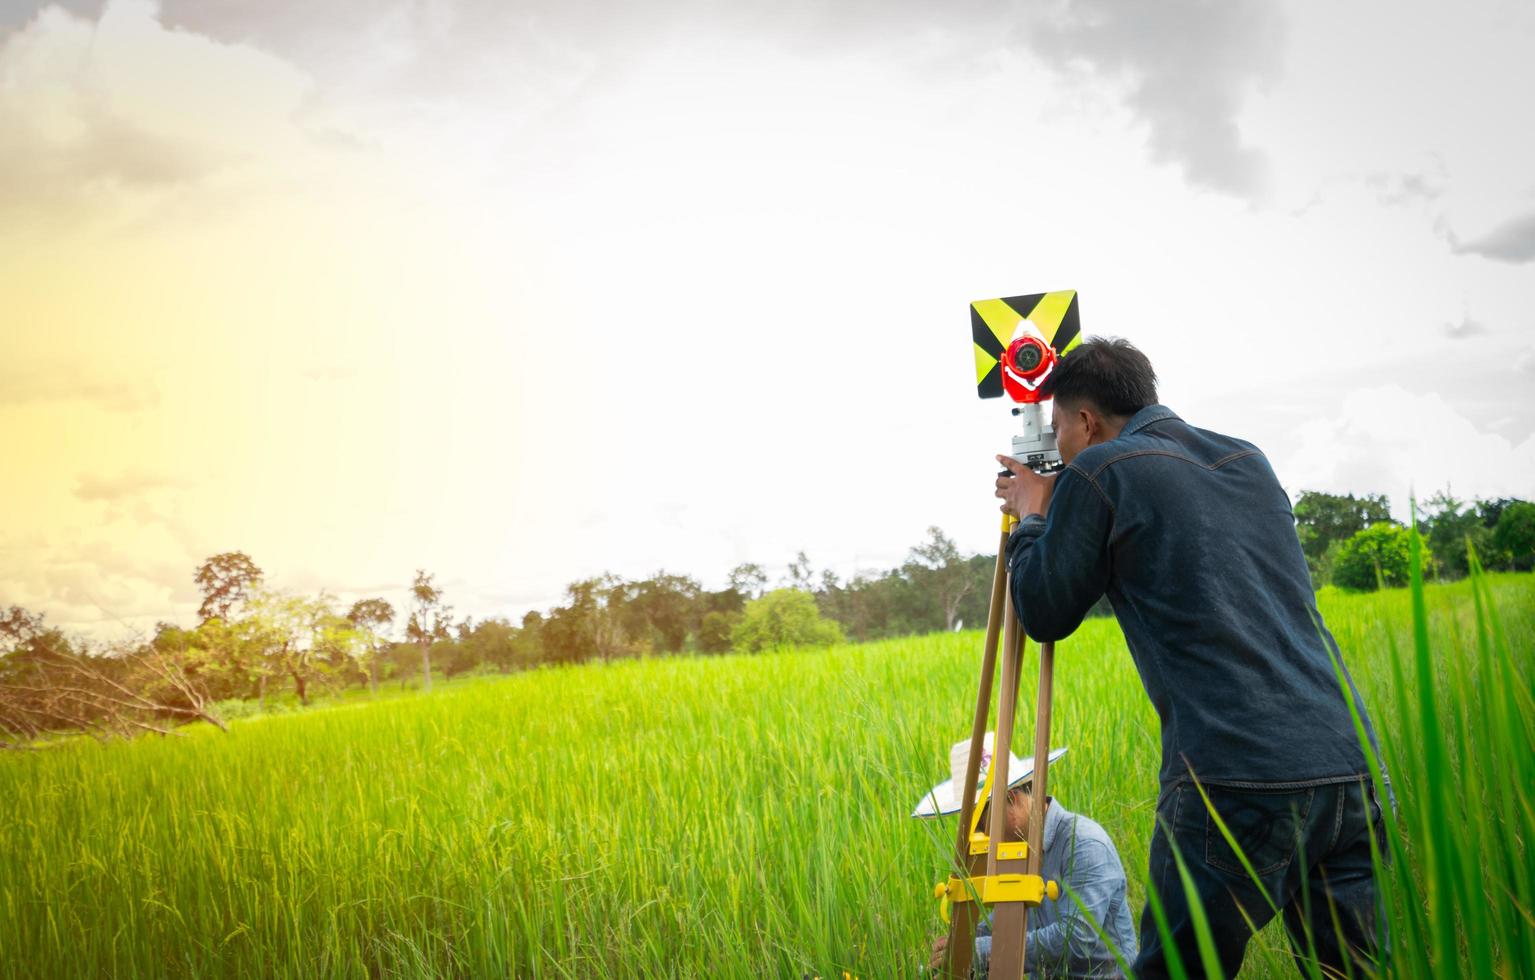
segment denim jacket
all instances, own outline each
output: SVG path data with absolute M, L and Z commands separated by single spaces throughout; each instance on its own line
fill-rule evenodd
M 1107 594 L 1162 728 L 1161 784 L 1166 787 L 1192 772 L 1202 780 L 1233 782 L 1327 782 L 1358 778 L 1367 768 L 1332 659 L 1348 678 L 1335 642 L 1320 619 L 1288 498 L 1263 454 L 1250 443 L 1190 426 L 1163 405 L 1137 411 L 1115 439 L 1084 449 L 1056 479 L 1047 517 L 1026 516 L 1008 540 L 1008 560 L 1014 603 L 1027 634 L 1038 641 L 1060 640 L 1073 632 L 1096 601 Z M 1354 689 L 1354 700 L 1374 742 L 1362 701 Z M 1063 645 L 1060 657 L 1069 662 L 1070 646 Z
M 1046 811 L 1041 875 L 1062 885 L 1059 899 L 1047 898 L 1029 912 L 1024 969 L 1034 977 L 1078 977 L 1117 978 L 1123 975 L 1115 958 L 1084 914 L 1084 909 L 1110 939 L 1126 963 L 1134 963 L 1138 948 L 1126 892 L 1126 877 L 1115 846 L 1103 828 L 1091 819 L 1072 813 L 1052 798 Z M 987 975 L 992 940 L 988 920 L 977 928 L 975 969 L 978 976 Z

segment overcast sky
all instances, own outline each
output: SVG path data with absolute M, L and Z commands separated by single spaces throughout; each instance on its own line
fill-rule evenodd
M 0 0 L 0 600 L 48 613 L 50 622 L 105 639 L 195 613 L 194 566 L 211 553 L 245 549 L 280 589 L 399 599 L 418 566 L 436 573 L 457 613 L 480 618 L 554 606 L 570 580 L 599 573 L 686 572 L 717 588 L 733 564 L 756 560 L 778 577 L 797 549 L 844 577 L 897 564 L 932 523 L 976 553 L 995 544 L 994 461 L 1013 431 L 1004 404 L 976 399 L 966 306 L 971 299 L 1076 288 L 1085 333 L 1131 338 L 1159 369 L 1162 400 L 1191 422 L 1258 442 L 1288 488 L 1388 494 L 1403 517 L 1409 493 L 1535 497 L 1535 145 L 1527 119 L 1535 81 L 1535 10 L 1529 3 L 1002 2 L 502 2 L 498 0 L 68 0 Z

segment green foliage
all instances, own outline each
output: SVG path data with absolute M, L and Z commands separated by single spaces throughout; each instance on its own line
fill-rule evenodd
M 710 611 L 703 616 L 697 637 L 697 646 L 700 651 L 707 653 L 723 653 L 731 650 L 733 633 L 737 624 L 741 621 L 741 614 L 737 612 Z
M 732 631 L 732 642 L 737 651 L 752 652 L 791 646 L 819 646 L 842 642 L 845 638 L 841 628 L 836 622 L 822 617 L 813 596 L 801 590 L 784 588 L 772 591 L 748 603 L 742 618 Z
M 1314 588 L 1329 583 L 1329 550 L 1372 524 L 1390 521 L 1389 500 L 1385 495 L 1338 495 L 1304 490 L 1293 508 L 1299 540 L 1310 569 Z
M 944 630 L 952 629 L 959 617 L 960 606 L 967 594 L 975 585 L 955 544 L 935 525 L 927 529 L 928 539 L 910 550 L 908 559 L 903 568 L 904 573 L 918 591 L 930 596 L 936 601 Z
M 1478 500 L 1476 506 L 1477 512 L 1483 523 L 1489 530 L 1495 529 L 1503 511 L 1509 506 L 1521 502 L 1518 498 L 1496 498 L 1487 500 Z
M 1485 526 L 1476 508 L 1456 498 L 1448 490 L 1437 493 L 1428 499 L 1420 519 L 1420 526 L 1433 555 L 1437 558 L 1434 569 L 1440 578 L 1460 578 L 1469 573 L 1468 554 L 1471 548 L 1485 561 L 1491 550 L 1492 531 Z
M 692 577 L 668 574 L 662 571 L 647 579 L 631 584 L 622 597 L 622 624 L 632 643 L 637 643 L 646 650 L 674 652 L 684 649 L 689 634 L 694 628 L 695 613 L 702 588 Z
M 452 651 L 443 658 L 444 673 L 455 676 L 485 665 L 506 672 L 530 665 L 533 659 L 526 640 L 519 629 L 503 618 L 492 618 L 470 625 L 466 625 L 457 641 L 451 644 Z
M 1338 495 L 1312 491 L 1303 491 L 1293 509 L 1303 552 L 1309 557 L 1319 558 L 1332 542 L 1345 540 L 1364 528 L 1373 524 L 1390 521 L 1389 500 L 1385 495 Z
M 728 589 L 745 599 L 757 598 L 765 587 L 767 582 L 767 575 L 760 565 L 753 563 L 743 563 L 736 566 L 728 575 Z
M 1398 587 L 1407 585 L 1410 575 L 1412 542 L 1415 537 L 1421 541 L 1420 533 L 1393 523 L 1380 523 L 1361 530 L 1344 542 L 1338 551 L 1332 570 L 1334 585 L 1358 591 L 1371 591 L 1381 586 Z
M 46 627 L 43 614 L 34 614 L 17 605 L 12 605 L 0 613 L 0 681 L 31 681 L 35 676 L 40 662 L 60 656 L 67 657 L 75 654 L 77 650 L 65 634 L 56 627 Z
M 1527 571 L 1535 564 L 1535 503 L 1515 501 L 1502 510 L 1493 533 L 1493 544 L 1500 551 L 1507 554 L 1514 568 L 1518 570 Z
M 822 613 L 842 625 L 847 633 L 857 639 L 871 639 L 933 631 L 943 627 L 942 615 L 934 593 L 922 591 L 902 570 L 896 569 L 877 576 L 860 576 L 843 586 L 832 576 L 823 576 L 821 587 L 816 593 L 816 602 Z
M 380 598 L 369 598 L 355 601 L 347 613 L 347 619 L 358 633 L 365 653 L 361 666 L 367 674 L 370 688 L 376 692 L 380 678 L 382 637 L 395 618 L 395 610 L 391 604 Z
M 291 679 L 300 702 L 308 704 L 312 685 L 329 686 L 343 681 L 359 660 L 366 659 L 367 637 L 333 609 L 329 598 L 323 594 L 312 598 L 257 588 L 246 600 L 247 616 L 229 624 L 227 643 L 250 657 L 250 672 L 256 676 L 263 696 L 269 680 Z

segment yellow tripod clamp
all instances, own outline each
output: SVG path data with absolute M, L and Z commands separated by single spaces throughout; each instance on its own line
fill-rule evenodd
M 967 878 L 952 876 L 934 886 L 933 896 L 940 901 L 940 918 L 946 923 L 950 921 L 948 908 L 951 904 L 972 901 L 977 895 L 983 904 L 991 905 L 1000 902 L 1022 902 L 1036 907 L 1045 900 L 1056 901 L 1060 895 L 1059 882 L 1045 879 L 1038 875 L 1020 874 L 999 874 L 992 876 L 979 876 Z

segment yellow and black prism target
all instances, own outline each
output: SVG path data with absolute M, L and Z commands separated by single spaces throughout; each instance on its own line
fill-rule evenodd
M 970 304 L 971 320 L 978 393 L 981 398 L 995 398 L 1004 395 L 1000 360 L 1021 321 L 1027 319 L 1053 347 L 1058 355 L 1064 355 L 1081 341 L 1077 292 L 1069 290 L 976 301 Z

